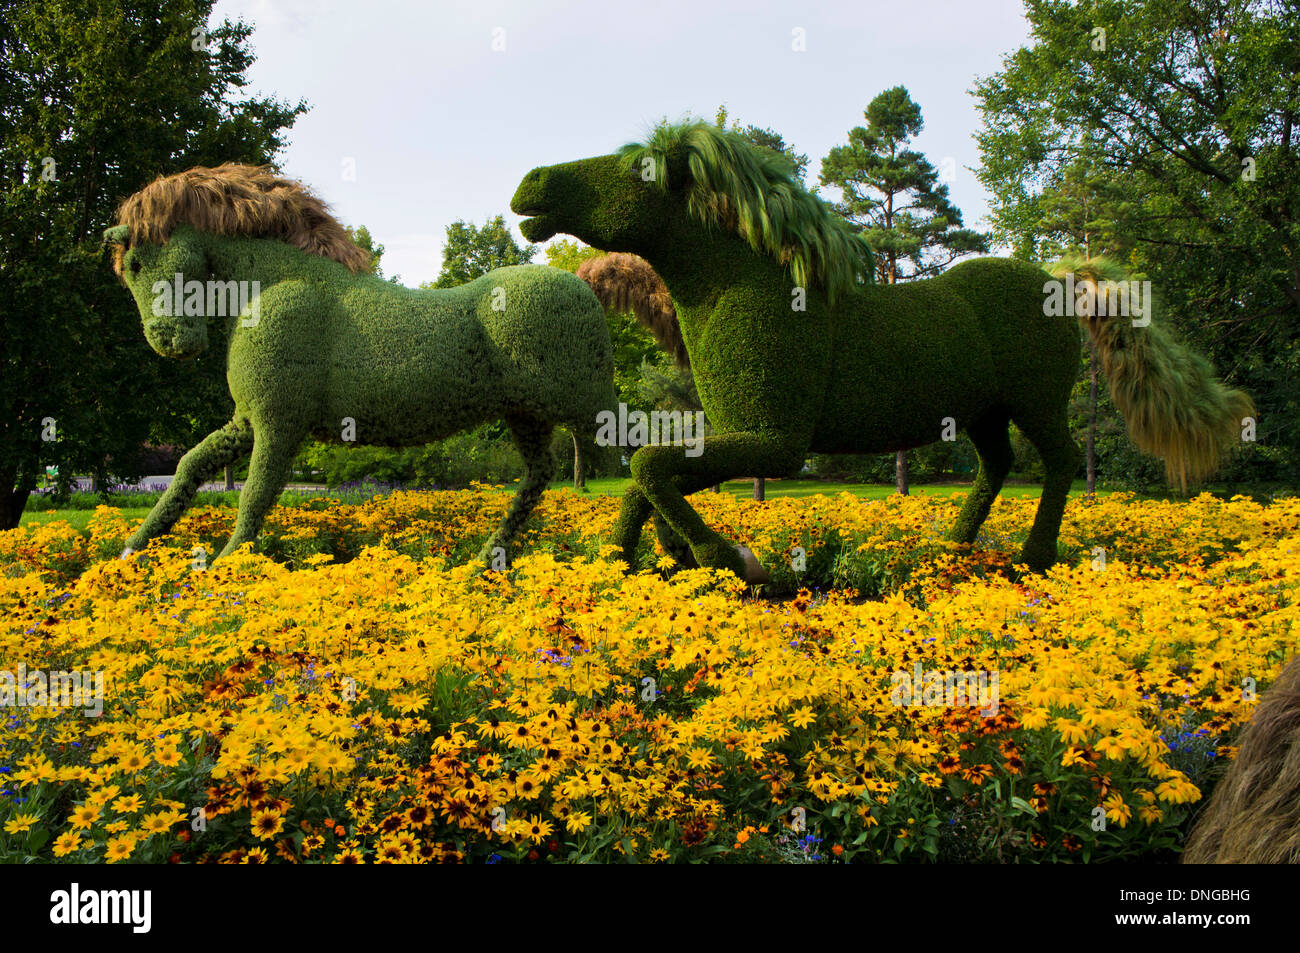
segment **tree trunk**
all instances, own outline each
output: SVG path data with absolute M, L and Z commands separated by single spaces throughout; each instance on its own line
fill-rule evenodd
M 233 464 L 227 464 L 224 471 L 225 487 L 225 491 L 232 491 L 235 489 Z
M 0 530 L 13 529 L 18 528 L 26 503 L 31 493 L 31 489 L 14 489 L 6 492 L 0 490 Z
M 757 477 L 753 481 L 753 499 L 756 501 L 765 501 L 765 478 Z
M 1097 424 L 1097 353 L 1095 345 L 1090 342 L 1090 380 L 1089 403 L 1089 423 L 1086 441 L 1086 493 L 1089 498 L 1093 497 L 1095 491 L 1096 477 L 1095 436 Z
M 573 437 L 574 449 L 574 481 L 573 485 L 575 490 L 582 490 L 585 486 L 585 469 L 581 443 L 578 436 L 574 433 Z
M 908 466 L 906 451 L 902 450 L 896 452 L 896 489 L 899 495 L 909 495 Z M 892 251 L 889 254 L 889 262 L 887 272 L 887 283 L 891 285 L 897 283 L 898 274 L 896 253 Z M 892 218 L 892 193 L 889 197 L 889 205 L 887 213 L 887 228 L 893 227 L 888 220 Z M 891 142 L 891 159 L 893 155 L 893 146 Z
M 0 530 L 13 529 L 18 527 L 27 501 L 35 485 L 30 481 L 19 479 L 16 465 L 0 468 Z

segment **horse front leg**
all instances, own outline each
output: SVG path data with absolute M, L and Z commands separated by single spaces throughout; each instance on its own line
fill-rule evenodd
M 630 465 L 639 488 L 669 528 L 685 540 L 700 566 L 725 569 L 748 581 L 760 581 L 764 575 L 761 567 L 733 543 L 708 527 L 684 496 L 729 479 L 749 475 L 778 476 L 797 471 L 802 464 L 808 441 L 789 435 L 784 437 L 754 432 L 736 432 L 705 437 L 698 456 L 688 456 L 684 446 L 654 445 L 643 447 L 634 454 Z
M 150 539 L 167 533 L 192 502 L 199 486 L 221 469 L 238 459 L 249 450 L 253 443 L 253 433 L 247 421 L 233 420 L 206 437 L 182 457 L 173 480 L 136 532 L 129 539 L 123 557 L 143 548 Z
M 290 475 L 295 454 L 305 434 L 294 431 L 273 431 L 263 425 L 255 428 L 248 478 L 241 493 L 234 532 L 217 558 L 222 558 L 232 553 L 243 544 L 256 540 L 266 514 L 277 501 Z

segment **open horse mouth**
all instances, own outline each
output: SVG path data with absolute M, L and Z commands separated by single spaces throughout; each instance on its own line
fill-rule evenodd
M 537 209 L 525 209 L 517 213 L 529 216 L 519 223 L 519 229 L 525 239 L 531 242 L 545 241 L 555 235 L 557 230 L 548 221 L 544 211 Z

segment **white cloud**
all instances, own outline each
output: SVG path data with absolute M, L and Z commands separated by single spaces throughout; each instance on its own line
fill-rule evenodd
M 401 283 L 409 287 L 416 287 L 422 282 L 435 280 L 441 268 L 443 235 L 431 233 L 410 233 L 388 236 L 374 234 L 375 241 L 385 247 L 380 265 L 385 277 L 400 276 Z

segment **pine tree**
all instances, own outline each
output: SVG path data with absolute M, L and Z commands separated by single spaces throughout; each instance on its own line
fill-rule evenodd
M 861 229 L 875 252 L 877 280 L 887 283 L 934 276 L 962 255 L 988 252 L 987 237 L 963 227 L 961 211 L 949 201 L 948 186 L 940 183 L 937 171 L 924 155 L 907 147 L 923 127 L 921 108 L 900 85 L 876 95 L 863 113 L 868 125 L 850 130 L 847 144 L 834 147 L 821 164 L 820 183 L 838 188 L 843 198 L 835 207 Z M 896 482 L 899 494 L 908 494 L 907 452 L 899 451 L 896 458 Z

